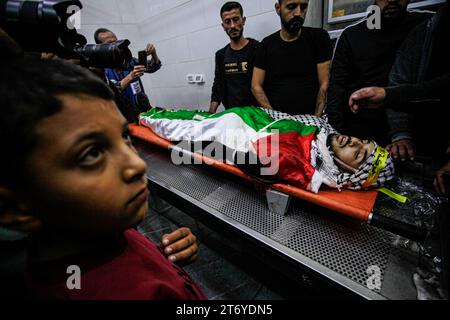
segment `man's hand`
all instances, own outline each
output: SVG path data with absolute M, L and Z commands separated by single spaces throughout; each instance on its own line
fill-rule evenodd
M 216 113 L 219 106 L 219 103 L 215 101 L 211 101 L 209 111 L 207 112 L 215 114 Z
M 351 94 L 349 101 L 349 106 L 353 113 L 357 113 L 361 108 L 378 108 L 382 106 L 386 97 L 386 92 L 384 88 L 378 87 L 368 87 L 359 90 Z
M 445 194 L 446 190 L 445 185 L 445 177 L 446 177 L 450 176 L 450 161 L 448 161 L 446 165 L 444 165 L 441 169 L 436 172 L 436 176 L 434 181 L 434 185 L 437 192 L 441 194 Z
M 152 56 L 152 62 L 158 64 L 162 63 L 161 62 L 156 52 L 156 49 L 154 45 L 150 43 L 148 43 L 145 49 L 147 56 Z
M 48 52 L 42 52 L 41 55 L 41 59 L 44 60 L 51 60 L 60 58 L 56 55 L 56 54 Z
M 411 140 L 407 139 L 403 139 L 398 141 L 397 141 L 387 146 L 387 150 L 389 151 L 390 155 L 396 159 L 400 157 L 401 160 L 404 161 L 408 159 L 413 161 L 415 156 L 415 151 L 414 146 Z
M 445 194 L 446 193 L 445 182 L 445 177 L 449 177 L 450 175 L 450 161 L 448 161 L 443 167 L 436 172 L 436 174 L 434 182 L 434 186 L 437 192 L 441 194 Z M 447 154 L 450 154 L 450 146 L 447 150 Z
M 143 76 L 146 69 L 146 67 L 142 65 L 136 65 L 133 70 L 129 74 L 132 79 L 133 80 L 134 80 Z
M 146 69 L 146 67 L 142 65 L 138 65 L 134 67 L 134 68 L 127 76 L 120 81 L 120 88 L 121 90 L 125 90 L 130 84 L 132 82 L 143 75 Z
M 198 249 L 195 234 L 194 236 L 189 228 L 183 227 L 169 234 L 162 235 L 162 239 L 163 249 L 164 254 L 168 256 L 169 260 L 179 265 L 185 265 L 190 263 L 196 260 L 198 256 Z
M 147 56 L 152 55 L 156 53 L 156 49 L 154 45 L 150 43 L 149 42 L 146 46 L 145 50 L 147 54 Z

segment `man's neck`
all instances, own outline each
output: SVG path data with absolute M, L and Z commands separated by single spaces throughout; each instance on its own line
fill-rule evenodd
M 282 28 L 280 32 L 280 36 L 283 41 L 288 42 L 292 42 L 296 40 L 300 37 L 302 30 L 301 28 L 298 33 L 294 33 L 294 34 L 287 31 L 286 29 Z
M 231 40 L 230 45 L 230 47 L 234 50 L 240 50 L 246 46 L 249 42 L 249 40 L 242 36 L 238 41 Z
M 381 20 L 381 28 L 384 29 L 391 29 L 396 28 L 404 23 L 404 21 L 408 13 L 406 12 L 407 11 L 403 12 L 398 16 L 394 18 L 388 18 L 382 17 Z

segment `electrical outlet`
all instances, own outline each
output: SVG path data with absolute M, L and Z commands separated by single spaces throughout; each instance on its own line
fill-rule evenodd
M 197 82 L 195 81 L 196 75 L 192 74 L 187 74 L 186 78 L 188 83 L 191 84 L 193 84 Z
M 195 83 L 200 84 L 204 83 L 204 75 L 202 74 L 196 74 L 195 77 Z

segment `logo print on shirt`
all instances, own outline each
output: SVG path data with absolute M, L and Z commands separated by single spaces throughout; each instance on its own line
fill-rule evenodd
M 248 62 L 246 61 L 242 62 L 236 63 L 231 63 L 225 64 L 225 74 L 229 75 L 236 74 L 246 74 L 248 71 Z

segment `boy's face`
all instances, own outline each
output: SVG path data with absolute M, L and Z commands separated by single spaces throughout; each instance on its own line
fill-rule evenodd
M 64 95 L 62 99 L 64 104 L 63 110 L 37 123 L 38 144 L 29 158 L 27 170 L 30 180 L 21 198 L 26 200 L 26 205 L 42 220 L 43 224 L 55 228 L 93 235 L 111 234 L 126 229 L 139 223 L 147 212 L 147 199 L 146 164 L 137 154 L 131 143 L 126 121 L 119 112 L 114 102 L 93 97 Z

